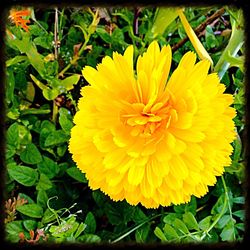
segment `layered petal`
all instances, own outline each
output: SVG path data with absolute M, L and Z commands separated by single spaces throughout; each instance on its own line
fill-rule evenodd
M 196 55 L 192 52 L 187 52 L 169 78 L 171 62 L 171 50 L 169 46 L 165 46 L 161 49 L 155 40 L 143 55 L 138 57 L 135 72 L 133 65 L 133 47 L 129 46 L 122 55 L 114 51 L 112 58 L 106 55 L 96 69 L 87 66 L 82 70 L 83 75 L 90 85 L 82 88 L 78 106 L 79 110 L 76 114 L 74 120 L 75 125 L 72 129 L 69 150 L 79 169 L 85 173 L 91 189 L 99 189 L 116 201 L 124 199 L 133 206 L 139 203 L 148 208 L 154 208 L 189 202 L 192 195 L 200 197 L 208 193 L 208 186 L 215 185 L 217 176 L 222 175 L 226 166 L 230 165 L 230 159 L 233 149 L 231 144 L 235 137 L 235 126 L 233 120 L 236 114 L 235 110 L 230 106 L 234 100 L 231 94 L 224 94 L 225 86 L 219 82 L 217 74 L 208 72 L 210 65 L 208 59 L 196 63 Z

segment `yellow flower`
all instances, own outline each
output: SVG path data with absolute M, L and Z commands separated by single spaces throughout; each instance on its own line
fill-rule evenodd
M 116 201 L 125 199 L 128 203 L 135 205 L 139 203 L 148 208 L 156 208 L 160 205 L 166 206 L 188 202 L 193 194 L 199 198 L 208 192 L 208 187 L 216 184 L 216 176 L 222 175 L 225 166 L 231 165 L 230 155 L 234 149 L 230 144 L 235 137 L 233 117 L 237 114 L 231 106 L 233 99 L 231 94 L 223 94 L 225 86 L 219 83 L 219 79 L 216 73 L 208 74 L 210 64 L 208 60 L 203 60 L 195 64 L 196 57 L 193 52 L 186 53 L 181 60 L 178 67 L 168 79 L 171 62 L 171 50 L 169 46 L 165 46 L 160 50 L 158 43 L 154 41 L 150 45 L 145 53 L 137 59 L 136 74 L 133 68 L 133 47 L 129 46 L 123 55 L 113 52 L 113 59 L 108 56 L 104 57 L 101 63 L 97 65 L 97 69 L 87 66 L 82 70 L 83 75 L 90 85 L 82 88 L 81 95 L 78 105 L 79 109 L 74 118 L 75 125 L 72 129 L 69 149 L 79 169 L 86 174 L 91 189 L 99 189 Z

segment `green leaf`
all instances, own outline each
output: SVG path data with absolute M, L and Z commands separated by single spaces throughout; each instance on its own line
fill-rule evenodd
M 46 36 L 39 36 L 35 38 L 33 39 L 35 40 L 33 40 L 35 44 L 40 46 L 46 49 L 51 49 L 52 47 L 52 45 L 53 37 L 49 35 L 44 35 Z
M 240 88 L 235 94 L 234 99 L 234 108 L 236 108 L 236 110 L 240 111 L 240 110 L 245 103 L 245 92 L 244 88 Z M 236 142 L 234 141 L 235 146 L 239 146 L 238 147 L 236 156 L 238 153 L 239 152 L 241 152 L 241 146 L 242 148 L 241 140 L 238 136 L 238 132 L 236 135 L 237 135 Z M 236 78 L 233 78 L 234 82 L 236 82 Z M 238 145 L 237 144 L 238 142 Z
M 116 28 L 113 32 L 111 36 L 112 40 L 112 43 L 114 43 L 114 42 L 119 44 L 123 42 L 124 40 L 124 35 L 122 30 L 118 28 Z
M 19 233 L 24 232 L 25 229 L 23 228 L 22 221 L 14 221 L 7 223 L 5 227 L 6 233 L 6 240 L 12 242 L 12 243 L 16 243 L 19 242 L 20 238 L 19 237 Z
M 42 122 L 41 126 L 41 130 L 39 140 L 39 145 L 42 149 L 46 149 L 45 145 L 44 145 L 47 138 L 49 134 L 53 132 L 54 130 L 55 132 L 55 125 L 52 123 L 46 120 Z
M 32 79 L 37 86 L 42 90 L 45 90 L 50 88 L 44 84 L 35 77 L 34 75 L 30 74 L 31 79 Z
M 211 213 L 212 215 L 219 214 L 221 211 L 224 205 L 225 195 L 226 194 L 222 193 L 216 203 L 213 207 L 211 211 Z M 225 209 L 224 213 L 228 212 L 227 211 L 227 209 Z
M 44 77 L 45 67 L 43 57 L 42 55 L 38 53 L 36 48 L 33 44 L 29 49 L 27 48 L 26 54 L 29 60 L 29 61 L 32 65 L 37 71 L 41 76 L 43 79 Z
M 208 235 L 205 235 L 207 236 L 203 239 L 202 244 L 203 242 L 206 243 L 216 243 L 220 242 L 219 236 L 216 231 L 217 230 L 211 230 Z M 202 239 L 198 240 L 201 241 L 201 240 Z
M 209 25 L 207 25 L 205 34 L 206 44 L 208 49 L 216 47 L 220 46 L 219 45 L 219 43 L 214 34 L 214 32 L 211 26 Z
M 44 97 L 48 100 L 54 100 L 60 93 L 61 92 L 57 89 L 53 89 L 47 88 L 45 90 L 44 88 L 42 92 Z
M 51 234 L 55 237 L 62 238 L 70 237 L 74 235 L 73 234 L 77 229 L 80 223 L 76 222 L 76 218 L 73 216 L 66 221 L 67 220 L 62 220 L 62 222 L 57 226 L 51 226 L 49 230 Z
M 6 67 L 10 67 L 11 66 L 19 63 L 20 62 L 26 61 L 27 60 L 27 56 L 18 56 L 20 55 L 16 56 L 15 57 L 10 59 L 6 61 Z
M 7 167 L 8 172 L 11 177 L 15 180 L 21 184 L 25 186 L 32 186 L 36 184 L 38 178 L 38 174 L 37 170 L 33 169 L 29 167 L 17 165 L 15 163 L 13 164 L 9 164 Z
M 41 172 L 39 181 L 36 187 L 37 190 L 47 190 L 51 188 L 52 188 L 53 184 L 52 183 L 49 179 L 45 174 L 42 173 Z
M 173 224 L 174 221 L 177 217 L 176 213 L 170 213 L 163 218 L 163 222 L 167 224 L 171 224 L 169 225 Z
M 143 211 L 138 207 L 136 206 L 133 216 L 133 218 L 134 222 L 139 223 L 140 223 L 146 220 L 147 218 L 147 217 Z
M 35 88 L 33 83 L 31 82 L 27 82 L 27 87 L 25 93 L 26 91 L 25 95 L 26 94 L 25 98 L 32 103 L 34 101 L 35 93 Z M 36 110 L 38 110 L 37 108 Z M 30 110 L 30 107 L 29 108 Z
M 109 222 L 113 225 L 118 225 L 122 223 L 122 219 L 121 210 L 120 212 L 118 205 L 117 207 L 117 203 L 116 206 L 110 203 L 106 203 L 104 209 L 104 211 L 107 215 Z
M 69 134 L 68 136 L 63 130 L 57 130 L 52 132 L 51 132 L 46 139 L 44 144 L 46 148 L 47 147 L 52 147 L 63 143 L 68 142 L 69 138 Z
M 86 178 L 84 173 L 83 173 L 76 167 L 70 167 L 72 168 L 68 168 L 66 171 L 69 176 L 78 181 L 83 183 L 87 183 L 88 182 Z
M 86 224 L 86 228 L 85 232 L 88 233 L 93 234 L 91 233 L 95 233 L 96 227 L 96 221 L 94 216 L 92 212 L 88 212 L 84 222 Z
M 230 222 L 225 226 L 220 235 L 220 236 L 223 242 L 224 241 L 231 241 L 235 240 L 235 234 L 234 223 L 232 221 L 228 221 Z
M 32 137 L 29 129 L 25 126 L 18 124 L 19 134 L 19 141 L 21 145 L 27 145 L 31 143 L 32 141 Z
M 33 199 L 29 196 L 28 195 L 23 193 L 19 193 L 19 197 L 22 199 L 23 199 L 27 200 L 29 204 L 34 204 L 35 203 Z
M 195 230 L 199 230 L 199 226 L 197 221 L 194 216 L 191 212 L 186 212 L 183 216 L 183 220 L 184 222 L 190 230 L 194 229 Z
M 145 225 L 137 229 L 135 233 L 135 238 L 137 243 L 142 243 L 147 242 L 147 238 L 149 234 L 150 230 L 150 226 L 149 224 L 145 224 Z
M 37 222 L 34 220 L 24 220 L 23 223 L 24 226 L 27 231 L 34 230 L 34 232 L 37 227 Z
M 38 149 L 35 144 L 31 143 L 29 145 L 28 143 L 25 150 L 21 152 L 20 157 L 20 158 L 24 163 L 31 164 L 37 164 L 41 162 L 42 161 L 42 157 Z
M 171 226 L 169 224 L 165 224 L 163 229 L 164 231 L 165 236 L 168 241 L 177 241 L 179 240 L 179 236 L 175 229 Z
M 225 226 L 229 221 L 231 219 L 230 215 L 223 215 L 220 219 L 216 225 L 217 228 L 223 229 Z
M 43 224 L 47 224 L 55 220 L 56 220 L 56 217 L 55 213 L 53 213 L 50 209 L 46 209 L 43 215 L 43 217 L 41 221 Z
M 236 226 L 235 227 L 240 230 L 244 232 L 245 230 L 244 223 L 238 223 L 234 225 Z
M 37 50 L 34 44 L 30 39 L 30 34 L 26 33 L 23 33 L 22 41 L 18 39 L 12 40 L 12 44 L 17 47 L 20 51 L 22 53 L 26 53 L 27 56 L 31 64 L 37 71 L 41 76 L 42 77 L 44 77 L 44 65 L 43 56 L 37 52 Z
M 196 197 L 192 196 L 191 199 L 191 201 L 189 203 L 185 204 L 185 208 L 184 211 L 187 212 L 191 212 L 195 217 L 197 208 L 197 202 Z
M 36 204 L 27 204 L 20 206 L 16 208 L 16 210 L 23 214 L 28 216 L 32 218 L 42 218 L 43 214 L 43 210 L 42 207 Z
M 19 117 L 20 113 L 18 109 L 13 106 L 12 105 L 12 109 L 11 107 L 8 111 L 7 109 L 7 114 L 6 114 L 8 118 L 12 119 L 13 120 L 17 120 Z
M 233 198 L 233 203 L 240 204 L 245 204 L 245 197 L 241 196 Z
M 153 25 L 151 29 L 153 33 L 154 37 L 155 37 L 158 35 L 162 35 L 166 29 L 178 16 L 176 9 L 178 8 L 160 7 L 162 8 L 158 8 L 157 12 Z
M 237 217 L 238 217 L 243 221 L 245 217 L 245 210 L 240 210 L 233 212 L 233 215 Z
M 72 120 L 72 116 L 70 115 L 70 111 L 64 108 L 60 108 L 59 113 L 59 123 L 62 128 L 65 132 L 65 133 L 70 134 L 70 131 L 74 124 L 73 124 Z
M 135 206 L 131 206 L 131 205 L 124 201 L 122 201 L 119 205 L 119 209 L 121 213 L 122 217 L 121 218 L 125 223 L 130 222 L 128 221 L 133 220 L 134 216 L 134 214 L 136 211 Z
M 212 216 L 210 216 L 212 215 L 208 216 L 203 219 L 199 222 L 199 228 L 204 231 L 205 231 L 210 227 L 211 223 Z
M 241 71 L 244 72 L 244 67 L 245 57 L 243 56 L 232 56 L 229 50 L 225 55 L 225 59 L 230 65 L 230 67 L 236 67 L 240 68 Z
M 36 37 L 37 36 L 42 36 L 46 34 L 46 33 L 45 29 L 46 30 L 48 29 L 48 25 L 47 23 L 40 20 L 39 21 L 39 25 L 34 23 L 29 25 L 29 29 L 30 33 Z M 31 15 L 31 17 L 35 22 L 36 20 L 34 13 L 34 10 L 32 10 Z
M 99 236 L 92 234 L 86 234 L 84 235 L 83 235 L 77 238 L 77 242 L 78 241 L 86 243 L 97 243 L 101 242 L 101 238 Z
M 187 227 L 184 222 L 177 218 L 176 218 L 173 224 L 176 229 L 183 234 L 188 234 L 189 232 L 188 228 Z
M 174 205 L 173 207 L 175 213 L 176 211 L 176 214 L 181 214 L 185 213 L 185 210 L 186 204 L 182 204 L 178 205 Z
M 107 31 L 103 28 L 97 27 L 96 30 L 96 32 L 104 42 L 109 43 L 111 43 L 111 37 Z
M 165 235 L 159 227 L 156 227 L 154 231 L 154 233 L 162 242 L 166 242 L 167 241 L 167 237 L 166 239 Z
M 38 164 L 38 168 L 39 172 L 44 174 L 45 175 L 50 179 L 54 178 L 59 172 L 60 170 L 58 165 L 51 159 L 45 156 L 43 156 L 43 161 Z
M 68 237 L 74 236 L 72 235 L 76 232 L 79 225 L 79 224 L 80 223 L 76 222 L 76 218 L 74 217 L 72 217 L 68 220 L 67 220 L 66 224 L 70 225 L 70 228 L 65 232 L 65 236 Z
M 14 147 L 16 148 L 19 142 L 19 130 L 18 123 L 13 123 L 8 129 L 6 135 L 7 144 L 9 144 Z
M 78 74 L 74 74 L 70 76 L 62 80 L 61 79 L 60 85 L 64 87 L 65 89 L 69 91 L 69 90 L 73 89 L 74 86 L 73 85 L 77 84 L 80 78 L 80 75 Z
M 239 136 L 237 132 L 236 136 L 237 134 L 237 137 L 234 142 L 234 147 L 233 160 L 237 162 L 240 160 L 241 156 L 242 148 L 242 144 L 240 136 Z
M 6 98 L 7 104 L 11 104 L 9 103 L 13 102 L 14 96 L 15 83 L 15 79 L 14 75 L 13 70 L 9 69 L 7 69 L 6 73 L 7 79 L 6 94 Z
M 61 144 L 63 145 L 58 146 L 56 151 L 59 157 L 65 156 L 64 155 L 66 152 L 68 148 L 66 144 Z
M 45 209 L 47 208 L 47 204 L 48 198 L 47 194 L 45 190 L 41 189 L 42 190 L 38 190 L 37 199 L 37 204 L 43 208 Z
M 99 207 L 103 207 L 106 201 L 107 201 L 107 197 L 99 190 L 95 190 L 92 192 L 92 196 L 95 202 Z
M 87 225 L 81 222 L 78 228 L 77 227 L 77 231 L 75 233 L 74 238 L 78 238 L 80 235 L 85 229 Z
M 13 156 L 15 155 L 16 151 L 15 147 L 12 146 L 8 144 L 6 146 L 6 151 L 5 155 L 6 159 L 7 160 Z

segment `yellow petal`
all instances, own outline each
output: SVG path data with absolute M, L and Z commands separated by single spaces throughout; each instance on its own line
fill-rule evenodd
M 137 166 L 135 165 L 131 167 L 128 172 L 128 182 L 132 185 L 136 185 L 140 184 L 140 183 L 142 180 L 144 176 L 145 166 Z

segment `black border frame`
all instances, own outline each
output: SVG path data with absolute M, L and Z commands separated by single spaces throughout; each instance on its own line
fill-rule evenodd
M 156 0 L 145 1 L 141 0 L 134 1 L 128 0 L 107 1 L 103 0 L 68 0 L 64 1 L 56 0 L 3 0 L 0 15 L 0 102 L 0 191 L 0 243 L 1 249 L 6 249 L 10 248 L 17 249 L 21 249 L 25 248 L 30 249 L 56 249 L 60 248 L 65 249 L 93 249 L 97 248 L 106 249 L 120 249 L 129 247 L 135 249 L 151 249 L 155 248 L 164 249 L 217 249 L 221 248 L 226 249 L 245 249 L 250 243 L 250 213 L 249 209 L 250 203 L 250 166 L 249 162 L 250 152 L 250 143 L 249 145 L 250 130 L 250 50 L 249 46 L 250 42 L 249 34 L 250 28 L 249 16 L 250 10 L 250 2 L 247 0 L 205 0 L 201 1 L 197 0 L 177 0 L 173 1 L 169 0 L 162 1 Z M 35 245 L 31 244 L 16 244 L 10 243 L 4 240 L 5 236 L 4 219 L 4 199 L 5 177 L 5 91 L 5 45 L 4 41 L 5 37 L 5 21 L 7 17 L 8 10 L 13 6 L 32 6 L 42 8 L 52 8 L 56 6 L 64 7 L 67 6 L 84 6 L 139 6 L 165 6 L 169 5 L 176 6 L 210 6 L 214 5 L 219 6 L 228 5 L 243 9 L 245 24 L 245 48 L 246 52 L 245 69 L 245 81 L 246 121 L 243 142 L 245 150 L 245 181 L 244 185 L 246 202 L 245 207 L 245 228 L 244 237 L 242 242 L 222 243 L 209 244 L 205 243 L 185 244 L 163 244 L 159 243 L 155 244 L 119 243 L 113 244 L 108 243 L 102 244 L 70 244 L 66 243 L 60 244 L 39 244 Z

